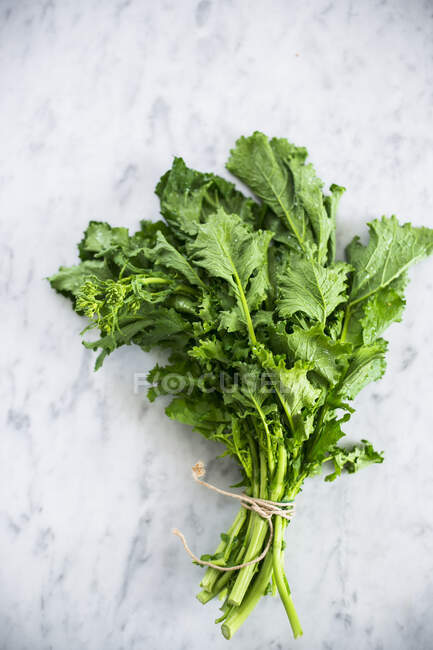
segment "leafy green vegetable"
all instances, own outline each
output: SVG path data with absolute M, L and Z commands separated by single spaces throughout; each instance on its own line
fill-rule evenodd
M 287 318 L 299 311 L 325 326 L 327 317 L 334 312 L 337 306 L 346 300 L 347 274 L 350 268 L 347 264 L 339 263 L 326 267 L 322 266 L 314 260 L 294 256 L 284 274 L 280 275 L 280 298 L 278 302 L 278 308 L 280 316 Z
M 294 500 L 306 478 L 318 474 L 327 462 L 334 466 L 326 481 L 333 481 L 344 472 L 353 473 L 368 465 L 383 462 L 383 457 L 366 439 L 351 447 L 341 445 L 344 425 L 355 411 L 349 403 L 368 384 L 384 374 L 387 343 L 381 336 L 391 323 L 402 319 L 408 267 L 433 251 L 433 230 L 399 224 L 394 216 L 369 223 L 370 241 L 364 246 L 356 237 L 346 250 L 346 261 L 336 262 L 336 209 L 345 188 L 334 184 L 326 195 L 304 149 L 258 132 L 238 140 L 226 167 L 249 187 L 258 200 L 246 197 L 227 179 L 189 169 L 179 157 L 157 185 L 163 221 L 143 221 L 136 233 L 100 222 L 91 221 L 79 246 L 80 263 L 70 268 L 62 267 L 50 280 L 52 287 L 72 300 L 75 311 L 88 318 L 88 327 L 100 330 L 100 338 L 84 345 L 98 352 L 96 368 L 119 346 L 134 344 L 145 350 L 158 346 L 170 350 L 166 366 L 156 366 L 149 374 L 149 400 L 168 394 L 173 398 L 166 410 L 168 416 L 193 428 L 208 439 L 225 443 L 225 453 L 238 462 L 242 484 L 249 495 L 275 501 Z M 225 573 L 209 567 L 202 578 L 199 601 L 205 603 L 217 596 L 223 599 L 221 622 L 223 635 L 230 639 L 263 595 L 278 591 L 296 638 L 302 632 L 284 572 L 284 519 L 274 515 L 272 549 L 260 563 Z M 254 512 L 242 508 L 227 532 L 221 534 L 215 552 L 204 556 L 220 566 L 232 566 L 252 561 L 263 551 L 269 532 L 267 522 Z
M 386 368 L 385 355 L 387 348 L 387 342 L 383 339 L 379 339 L 374 343 L 357 348 L 353 352 L 349 366 L 346 372 L 342 377 L 340 381 L 341 386 L 338 393 L 344 398 L 353 399 L 369 382 L 376 381 L 384 374 Z
M 372 445 L 367 440 L 362 440 L 360 445 L 356 445 L 349 449 L 336 448 L 331 455 L 334 466 L 334 472 L 325 477 L 325 481 L 333 481 L 336 477 L 340 475 L 343 469 L 350 473 L 354 473 L 360 469 L 374 463 L 383 463 L 383 454 L 375 451 Z
M 351 349 L 350 345 L 344 344 L 338 341 L 334 341 L 328 336 L 324 332 L 320 325 L 315 325 L 308 329 L 304 329 L 295 325 L 291 334 L 286 335 L 287 355 L 292 360 L 300 359 L 314 363 L 313 364 L 314 371 L 320 374 L 331 384 L 335 383 L 338 379 Z
M 401 226 L 395 216 L 388 218 L 384 217 L 380 220 L 375 220 L 369 224 L 370 238 L 367 246 L 363 246 L 357 236 L 349 245 L 346 252 L 348 261 L 354 269 L 350 294 L 347 302 L 345 322 L 342 335 L 344 341 L 355 308 L 360 305 L 371 312 L 364 323 L 369 329 L 369 321 L 376 319 L 383 323 L 382 329 L 394 320 L 399 320 L 404 305 L 402 294 L 405 284 L 405 272 L 411 265 L 429 255 L 433 250 L 433 230 L 424 227 L 416 228 L 407 223 Z M 390 299 L 395 302 L 399 297 L 401 302 L 393 306 L 391 313 L 384 317 L 384 312 Z M 395 296 L 384 291 L 394 283 Z M 366 336 L 371 339 L 372 334 L 370 330 Z

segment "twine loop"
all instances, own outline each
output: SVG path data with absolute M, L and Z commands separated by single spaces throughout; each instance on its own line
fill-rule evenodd
M 278 502 L 249 496 L 244 493 L 240 494 L 220 489 L 202 480 L 206 472 L 204 462 L 198 461 L 192 468 L 193 477 L 195 481 L 205 487 L 222 495 L 239 500 L 243 508 L 256 512 L 259 516 L 267 521 L 269 529 L 269 536 L 268 541 L 264 549 L 260 555 L 250 561 L 233 566 L 225 567 L 209 561 L 202 560 L 195 555 L 188 546 L 184 535 L 177 529 L 173 529 L 172 533 L 180 538 L 186 551 L 195 562 L 201 565 L 208 566 L 220 571 L 232 571 L 256 564 L 262 560 L 267 554 L 271 546 L 274 530 L 272 519 L 274 515 L 290 521 L 294 513 L 294 504 L 286 502 Z

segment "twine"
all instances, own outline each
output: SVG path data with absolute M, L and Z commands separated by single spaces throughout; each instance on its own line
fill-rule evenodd
M 259 516 L 267 521 L 269 529 L 269 537 L 265 548 L 260 555 L 250 561 L 239 564 L 234 566 L 224 567 L 211 562 L 202 560 L 195 555 L 188 546 L 184 535 L 177 529 L 173 529 L 172 533 L 180 538 L 186 551 L 193 560 L 200 565 L 208 566 L 222 572 L 238 570 L 258 563 L 266 556 L 271 546 L 274 530 L 272 519 L 274 515 L 279 516 L 290 521 L 294 513 L 294 504 L 285 502 L 277 502 L 259 498 L 251 497 L 243 493 L 239 494 L 220 489 L 202 480 L 206 472 L 204 464 L 199 460 L 192 468 L 193 477 L 195 481 L 203 486 L 224 496 L 230 497 L 239 500 L 244 508 L 256 512 Z

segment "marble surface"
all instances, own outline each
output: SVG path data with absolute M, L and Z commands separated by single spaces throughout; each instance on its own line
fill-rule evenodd
M 43 280 L 61 264 L 75 263 L 75 245 L 90 217 L 134 228 L 140 218 L 158 216 L 153 187 L 176 153 L 192 166 L 221 172 L 229 149 L 238 135 L 260 129 L 307 146 L 322 179 L 347 186 L 339 217 L 339 250 L 372 217 L 394 212 L 402 219 L 433 226 L 432 166 L 433 8 L 429 1 L 234 1 L 0 0 L 0 228 L 1 353 L 0 362 L 0 650 L 192 650 L 229 647 L 214 624 L 216 605 L 201 606 L 193 597 L 202 571 L 192 566 L 170 531 L 174 524 L 185 532 L 195 550 L 211 550 L 217 534 L 230 523 L 235 506 L 192 485 L 189 468 L 198 457 L 209 463 L 212 480 L 224 487 L 237 475 L 230 463 L 215 460 L 220 449 L 163 416 L 164 403 L 148 404 L 143 392 L 134 393 L 134 373 L 147 371 L 155 359 L 131 348 L 116 352 L 95 375 L 92 354 L 81 347 L 78 334 L 83 323 Z M 355 404 L 360 409 L 347 428 L 353 438 L 370 437 L 386 454 L 386 463 L 326 485 L 319 477 L 305 485 L 288 539 L 287 569 L 305 636 L 294 643 L 279 600 L 267 597 L 230 644 L 237 650 L 346 650 L 427 650 L 433 647 L 433 508 L 431 411 L 433 336 L 432 259 L 413 270 L 404 322 L 390 329 L 390 362 L 385 379 L 364 391 Z

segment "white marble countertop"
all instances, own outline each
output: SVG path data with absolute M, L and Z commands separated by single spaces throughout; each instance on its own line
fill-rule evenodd
M 81 347 L 78 334 L 83 325 L 65 300 L 53 293 L 43 278 L 76 258 L 75 245 L 90 217 L 134 228 L 140 218 L 158 216 L 154 185 L 178 153 L 193 167 L 220 172 L 235 138 L 257 129 L 306 145 L 321 178 L 348 187 L 339 215 L 340 249 L 370 218 L 395 212 L 401 219 L 433 227 L 433 135 L 432 4 L 427 0 L 374 2 L 201 0 L 150 2 L 135 0 L 1 0 L 0 5 L 1 140 L 0 163 L 1 418 L 0 465 L 0 650 L 192 650 L 229 647 L 213 622 L 218 609 L 212 603 L 204 608 L 193 598 L 202 571 L 192 565 L 170 531 L 174 524 L 186 532 L 194 548 L 206 552 L 231 520 L 235 506 L 192 485 L 189 468 L 198 457 L 210 462 L 211 477 L 224 486 L 236 476 L 230 462 L 213 462 L 219 449 L 163 416 L 163 403 L 151 404 L 133 390 L 133 374 L 150 368 L 153 359 L 134 348 L 117 351 L 95 375 L 92 354 Z M 431 335 L 433 260 L 429 260 L 413 270 L 404 322 L 391 328 L 388 372 L 382 381 L 366 389 L 355 405 L 360 409 L 347 428 L 354 439 L 366 436 L 387 453 L 385 463 L 327 485 L 319 478 L 309 481 L 299 499 L 298 514 L 287 538 L 287 570 L 305 636 L 294 643 L 280 601 L 268 597 L 230 643 L 237 650 L 346 650 L 428 650 L 433 644 L 433 532 L 432 433 L 433 339 Z

